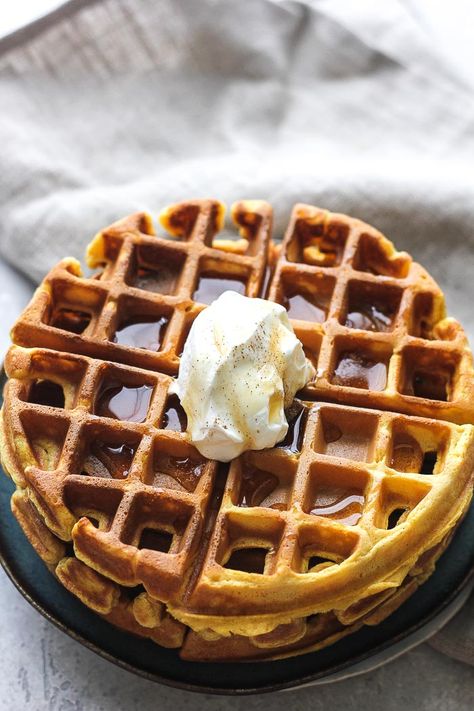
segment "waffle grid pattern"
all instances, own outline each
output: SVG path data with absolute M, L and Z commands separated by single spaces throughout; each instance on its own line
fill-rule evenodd
M 240 614 L 277 612 L 283 609 L 290 589 L 308 601 L 308 607 L 324 605 L 337 605 L 338 563 L 369 553 L 378 542 L 385 542 L 385 565 L 394 571 L 401 541 L 394 528 L 405 521 L 418 504 L 434 490 L 434 495 L 446 486 L 445 463 L 457 446 L 461 435 L 457 426 L 397 414 L 307 402 L 307 419 L 299 457 L 285 448 L 248 453 L 232 463 L 205 564 L 193 595 L 196 608 L 209 611 L 209 597 L 217 607 L 225 603 L 228 614 L 232 615 L 232 600 Z M 262 482 L 255 501 L 242 503 L 247 471 L 253 477 L 262 473 L 270 474 L 270 484 Z M 249 562 L 244 556 L 242 569 L 229 566 L 234 552 L 241 550 L 255 553 L 255 548 L 264 552 L 254 575 L 249 574 Z M 261 605 L 252 598 L 248 591 L 255 585 L 270 594 Z M 339 444 L 325 441 L 337 421 L 342 435 Z M 327 591 L 328 580 L 323 578 L 324 571 L 334 573 L 334 596 L 328 600 Z M 354 580 L 350 595 L 354 596 L 357 585 L 367 586 L 371 580 Z M 428 470 L 421 471 L 427 453 L 435 454 Z M 358 460 L 365 448 L 366 461 Z M 389 517 L 395 513 L 398 517 L 393 523 Z M 343 599 L 340 604 L 343 610 L 347 601 Z
M 30 450 L 21 485 L 28 487 L 30 497 L 50 530 L 63 541 L 73 539 L 75 552 L 83 562 L 118 583 L 129 587 L 142 584 L 153 597 L 178 609 L 182 604 L 207 613 L 225 597 L 228 614 L 232 616 L 232 602 L 241 614 L 252 615 L 259 606 L 247 593 L 256 585 L 272 593 L 272 600 L 265 601 L 265 610 L 281 611 L 289 584 L 303 580 L 303 588 L 295 588 L 300 595 L 309 592 L 312 605 L 318 604 L 318 582 L 324 571 L 338 569 L 338 564 L 394 534 L 386 528 L 391 512 L 401 509 L 400 523 L 434 489 L 445 488 L 444 465 L 462 437 L 463 427 L 386 412 L 364 411 L 336 405 L 305 403 L 306 424 L 299 436 L 300 455 L 288 448 L 249 453 L 231 463 L 221 502 L 212 507 L 210 497 L 215 491 L 216 463 L 203 460 L 181 432 L 161 429 L 168 402 L 169 377 L 79 356 L 16 348 L 9 352 L 8 370 L 18 375 L 7 384 L 6 402 L 15 403 L 14 438 Z M 99 394 L 107 382 L 136 387 L 149 385 L 154 389 L 144 423 L 125 422 L 95 414 Z M 125 478 L 111 468 L 110 477 L 92 476 L 84 469 L 90 449 L 99 444 L 116 450 L 125 445 L 132 451 Z M 75 372 L 76 385 L 65 397 L 65 409 L 29 402 L 32 387 L 39 377 L 70 387 Z M 270 473 L 273 487 L 261 501 L 242 501 L 244 475 L 256 473 Z M 250 560 L 256 549 L 265 550 L 265 560 L 258 572 L 249 574 L 249 556 L 244 554 L 241 570 L 226 567 L 234 551 L 251 551 Z M 167 551 L 141 546 L 143 532 L 152 530 L 170 534 Z M 324 497 L 337 501 L 341 494 L 356 500 L 355 515 L 350 502 L 334 517 Z M 180 482 L 179 462 L 185 462 L 193 484 L 186 489 Z M 436 454 L 430 475 L 420 473 L 426 451 Z M 203 561 L 205 528 L 213 530 Z M 339 429 L 337 442 L 331 442 L 336 421 Z M 51 440 L 55 441 L 56 452 L 47 451 Z M 390 551 L 387 545 L 385 563 L 390 566 Z M 398 462 L 393 460 L 399 447 L 403 450 Z M 193 566 L 200 550 L 201 560 Z M 324 580 L 320 591 L 326 596 Z
M 460 423 L 474 423 L 474 385 L 472 381 L 472 356 L 463 330 L 453 318 L 446 319 L 443 293 L 428 274 L 405 253 L 396 252 L 390 242 L 375 229 L 357 220 L 304 205 L 297 205 L 294 209 L 269 290 L 269 298 L 290 307 L 290 318 L 297 334 L 317 368 L 317 378 L 304 390 L 304 397 L 311 399 L 328 399 L 349 404 L 387 409 L 429 417 L 438 417 Z M 310 320 L 292 318 L 291 299 L 303 295 L 318 308 L 320 323 L 313 309 Z M 355 353 L 366 360 L 371 369 L 373 383 L 366 379 L 357 362 L 351 362 L 350 355 Z M 382 321 L 359 312 L 375 303 L 380 306 Z M 352 311 L 363 322 L 348 325 Z M 348 361 L 340 367 L 345 355 L 350 357 Z M 379 364 L 378 372 L 372 367 Z
M 302 205 L 296 205 L 276 262 L 271 238 L 271 207 L 260 201 L 237 202 L 231 213 L 240 238 L 230 241 L 217 236 L 223 225 L 223 207 L 215 201 L 196 201 L 169 207 L 161 221 L 173 239 L 157 239 L 147 215 L 133 215 L 98 234 L 88 249 L 88 266 L 101 269 L 96 277 L 84 278 L 76 261 L 65 260 L 53 269 L 12 331 L 14 345 L 7 356 L 2 458 L 18 489 L 13 501 L 14 512 L 40 554 L 73 593 L 116 624 L 167 646 L 181 646 L 188 624 L 191 629 L 182 656 L 220 655 L 212 639 L 231 633 L 240 651 L 230 647 L 227 656 L 253 657 L 248 649 L 294 649 L 326 643 L 393 608 L 427 576 L 469 501 L 474 463 L 474 403 L 472 358 L 461 326 L 446 317 L 443 294 L 424 270 L 372 228 L 356 220 Z M 272 451 L 248 452 L 225 468 L 203 459 L 187 441 L 180 418 L 169 428 L 170 386 L 192 320 L 206 305 L 196 299 L 201 276 L 244 281 L 247 296 L 265 294 L 288 307 L 295 330 L 317 370 L 316 379 L 300 393 L 302 400 L 287 440 Z M 155 349 L 116 342 L 123 327 L 149 321 L 155 324 Z M 107 402 L 125 388 L 140 400 L 131 417 L 110 412 Z M 312 308 L 310 318 L 293 319 L 292 307 L 296 296 L 296 307 Z M 46 381 L 53 390 L 41 392 Z M 63 548 L 72 538 L 74 549 Z
M 219 202 L 202 200 L 170 208 L 160 217 L 171 238 L 156 238 L 149 216 L 139 213 L 116 223 L 96 236 L 88 251 L 88 263 L 91 268 L 99 267 L 101 271 L 92 278 L 83 278 L 79 263 L 68 258 L 54 268 L 13 330 L 11 339 L 19 345 L 28 345 L 33 337 L 37 345 L 122 362 L 175 375 L 179 366 L 179 356 L 193 320 L 206 305 L 192 300 L 202 274 L 218 274 L 221 278 L 244 282 L 246 295 L 252 297 L 259 295 L 266 265 L 271 226 L 271 208 L 262 201 L 247 201 L 233 205 L 232 216 L 242 238 L 236 241 L 219 238 L 218 233 L 223 228 L 223 207 Z M 146 319 L 162 323 L 151 349 L 120 342 L 119 332 L 127 323 Z M 144 288 L 140 273 L 153 271 L 142 265 L 146 264 L 165 265 L 161 289 L 175 293 L 158 293 Z
M 181 432 L 159 428 L 165 415 L 171 379 L 166 376 L 83 357 L 61 354 L 46 350 L 31 351 L 20 349 L 11 352 L 7 368 L 28 374 L 28 380 L 12 380 L 7 384 L 6 400 L 16 402 L 15 437 L 23 440 L 30 464 L 20 484 L 28 486 L 31 498 L 51 531 L 63 540 L 70 540 L 73 527 L 81 516 L 85 516 L 74 532 L 74 544 L 84 559 L 96 558 L 96 566 L 104 566 L 103 560 L 113 548 L 111 567 L 107 572 L 116 580 L 130 586 L 146 581 L 148 588 L 163 600 L 179 588 L 190 561 L 198 546 L 206 504 L 212 488 L 217 463 L 204 460 Z M 144 422 L 125 422 L 96 414 L 97 395 L 107 382 L 136 387 L 147 385 L 154 389 Z M 32 384 L 40 378 L 70 387 L 71 372 L 77 373 L 76 385 L 65 400 L 65 409 L 28 402 Z M 139 550 L 141 535 L 145 529 L 168 532 L 172 535 L 169 552 Z M 101 447 L 111 471 L 109 477 L 89 475 L 84 469 L 90 450 L 99 454 L 92 463 L 100 466 Z M 121 560 L 120 571 L 116 569 L 117 558 Z M 125 446 L 128 457 L 119 452 Z

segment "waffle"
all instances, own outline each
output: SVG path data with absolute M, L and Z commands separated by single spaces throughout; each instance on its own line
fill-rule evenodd
M 446 317 L 444 297 L 439 287 L 423 268 L 403 252 L 396 252 L 392 244 L 375 229 L 359 221 L 303 205 L 296 205 L 282 247 L 268 297 L 286 306 L 296 332 L 317 369 L 317 376 L 304 393 L 309 399 L 325 398 L 363 407 L 374 407 L 421 416 L 441 418 L 462 424 L 474 422 L 474 381 L 472 375 L 472 355 L 463 329 L 454 319 Z
M 97 234 L 88 250 L 88 265 L 99 272 L 84 278 L 76 260 L 66 259 L 51 271 L 12 330 L 13 345 L 6 358 L 7 381 L 1 428 L 3 465 L 18 486 L 11 507 L 33 546 L 65 587 L 113 624 L 180 651 L 185 659 L 237 660 L 278 658 L 320 648 L 367 624 L 376 624 L 404 601 L 429 574 L 471 501 L 474 460 L 474 412 L 472 356 L 462 326 L 446 316 L 443 294 L 425 270 L 371 227 L 351 218 L 297 204 L 281 246 L 271 242 L 271 208 L 261 201 L 244 201 L 231 209 L 237 232 L 223 234 L 223 205 L 214 201 L 194 201 L 169 207 L 161 216 L 167 235 L 155 236 L 149 216 L 137 213 Z M 283 303 L 317 373 L 287 413 L 291 425 L 286 439 L 272 450 L 248 452 L 226 466 L 203 458 L 187 440 L 185 414 L 169 391 L 192 320 L 219 292 L 229 288 Z

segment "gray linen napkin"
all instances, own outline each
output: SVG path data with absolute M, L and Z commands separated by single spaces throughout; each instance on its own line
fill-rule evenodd
M 0 41 L 0 141 L 2 157 L 0 176 L 0 254 L 32 279 L 39 280 L 53 263 L 68 253 L 81 258 L 86 242 L 98 228 L 138 208 L 155 212 L 166 203 L 197 196 L 213 196 L 229 201 L 246 197 L 267 198 L 276 208 L 276 232 L 281 234 L 294 201 L 305 201 L 352 214 L 373 223 L 427 266 L 447 293 L 449 309 L 474 334 L 473 281 L 474 215 L 474 102 L 465 77 L 444 57 L 414 10 L 416 2 L 359 0 L 284 1 L 272 0 L 107 0 L 101 2 L 73 0 L 48 17 Z M 437 638 L 436 646 L 474 664 L 473 601 Z

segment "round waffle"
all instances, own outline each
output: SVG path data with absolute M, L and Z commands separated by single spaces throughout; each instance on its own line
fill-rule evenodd
M 84 278 L 76 260 L 64 259 L 45 279 L 14 328 L 5 366 L 8 375 L 2 419 L 2 461 L 18 487 L 12 499 L 13 511 L 39 554 L 69 590 L 111 622 L 166 646 L 179 647 L 185 659 L 260 659 L 296 654 L 328 644 L 364 624 L 378 624 L 425 580 L 471 500 L 474 462 L 474 382 L 471 352 L 460 324 L 446 317 L 443 294 L 425 270 L 373 228 L 351 218 L 302 205 L 295 206 L 284 241 L 277 248 L 271 240 L 271 207 L 260 201 L 239 202 L 231 209 L 237 233 L 223 234 L 223 206 L 216 201 L 193 201 L 169 207 L 160 218 L 168 234 L 156 237 L 147 214 L 132 215 L 99 233 L 88 248 L 88 264 L 99 272 Z M 272 450 L 249 452 L 225 466 L 204 459 L 186 439 L 186 418 L 175 396 L 167 394 L 193 319 L 211 301 L 228 288 L 283 303 L 317 373 L 288 412 L 291 427 L 285 441 Z

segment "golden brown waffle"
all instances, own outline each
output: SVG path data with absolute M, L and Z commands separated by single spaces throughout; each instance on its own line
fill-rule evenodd
M 225 637 L 210 633 L 203 635 L 193 632 L 166 614 L 164 605 L 155 601 L 140 587 L 129 589 L 121 587 L 95 572 L 71 555 L 65 556 L 64 544 L 56 540 L 47 554 L 50 569 L 68 590 L 74 594 L 90 608 L 114 624 L 138 635 L 148 637 L 163 646 L 174 648 L 182 646 L 181 655 L 184 659 L 201 661 L 265 659 L 289 656 L 319 649 L 360 628 L 361 624 L 377 624 L 416 590 L 419 584 L 431 571 L 437 558 L 445 547 L 445 542 L 436 546 L 429 556 L 424 574 L 416 566 L 403 582 L 400 587 L 365 599 L 346 612 L 316 614 L 276 628 L 270 634 L 251 637 L 233 635 Z M 30 522 L 38 517 L 24 492 L 16 491 L 12 500 L 13 510 L 25 529 L 31 543 L 43 554 L 46 550 L 44 542 L 55 538 L 40 521 L 32 530 Z
M 446 317 L 444 297 L 439 287 L 423 268 L 403 252 L 396 252 L 392 244 L 377 230 L 358 220 L 304 205 L 296 205 L 282 245 L 268 297 L 285 305 L 296 332 L 317 370 L 317 377 L 306 389 L 305 394 L 309 399 L 325 398 L 354 405 L 383 408 L 410 414 L 447 419 L 461 424 L 474 422 L 474 387 L 472 357 L 464 331 L 457 321 Z
M 203 636 L 189 632 L 186 627 L 169 616 L 164 605 L 151 598 L 141 586 L 126 588 L 106 579 L 67 553 L 65 545 L 50 532 L 40 518 L 25 491 L 17 491 L 13 498 L 13 509 L 33 545 L 64 585 L 87 605 L 110 621 L 134 633 L 149 637 L 163 646 L 180 647 L 184 642 L 182 657 L 189 659 L 260 659 L 286 656 L 321 648 L 358 628 L 363 624 L 376 624 L 407 598 L 433 569 L 435 561 L 447 543 L 446 539 L 421 556 L 406 576 L 399 588 L 391 588 L 364 598 L 347 610 L 313 615 L 279 627 L 268 634 L 249 637 L 238 636 L 222 637 L 208 633 Z
M 80 263 L 70 258 L 62 260 L 47 276 L 12 331 L 12 342 L 28 347 L 32 345 L 83 354 L 176 375 L 179 365 L 179 356 L 194 318 L 213 297 L 224 279 L 227 287 L 253 297 L 259 294 L 266 266 L 271 226 L 271 208 L 263 201 L 247 201 L 233 205 L 232 217 L 240 232 L 240 240 L 219 238 L 218 233 L 223 227 L 224 208 L 220 202 L 201 200 L 174 206 L 163 213 L 161 218 L 169 232 L 166 239 L 157 239 L 149 216 L 141 212 L 126 218 L 99 233 L 88 247 L 87 259 L 90 269 L 100 269 L 92 278 L 83 278 Z
M 470 503 L 474 462 L 473 360 L 460 325 L 445 317 L 444 296 L 424 270 L 372 228 L 353 219 L 297 205 L 277 260 L 270 239 L 271 209 L 259 201 L 239 203 L 232 209 L 239 239 L 219 238 L 224 209 L 214 201 L 195 201 L 168 208 L 162 221 L 175 238 L 156 238 L 147 215 L 132 216 L 99 233 L 88 250 L 89 265 L 100 272 L 84 279 L 75 260 L 64 260 L 46 278 L 12 332 L 14 344 L 4 364 L 9 377 L 2 417 L 2 461 L 17 485 L 12 509 L 37 551 L 69 590 L 112 622 L 166 646 L 181 647 L 186 659 L 270 658 L 315 649 L 392 611 L 432 571 L 433 561 Z M 267 292 L 270 298 L 284 303 L 317 373 L 289 414 L 292 423 L 286 440 L 273 450 L 247 453 L 227 466 L 207 461 L 186 441 L 184 412 L 168 392 L 191 322 L 211 295 L 235 286 L 251 297 Z

